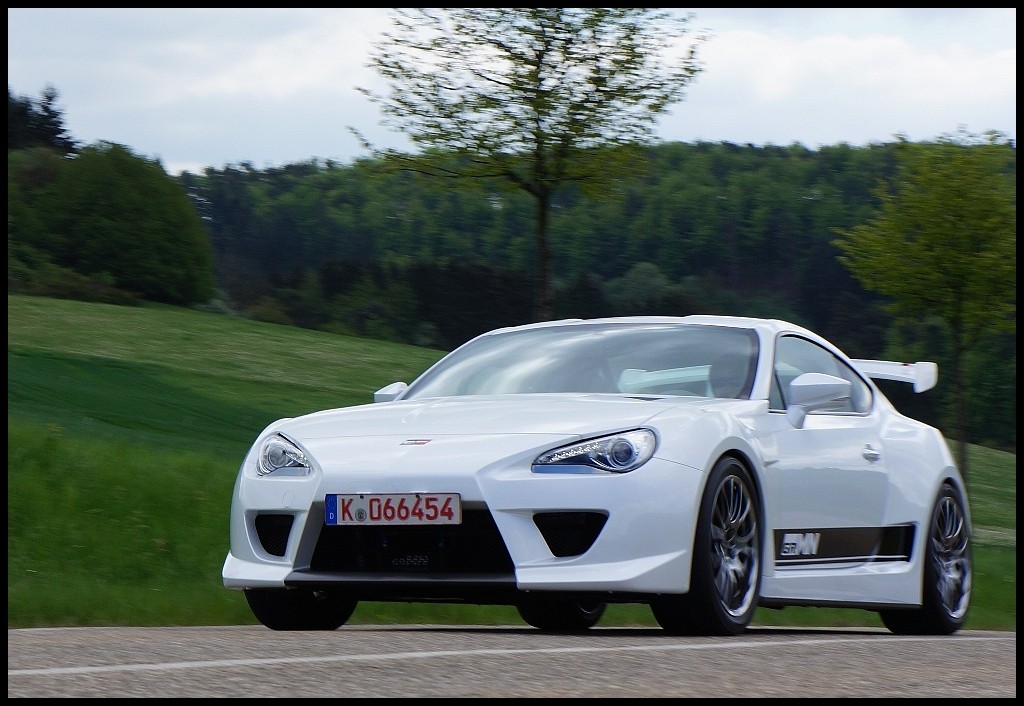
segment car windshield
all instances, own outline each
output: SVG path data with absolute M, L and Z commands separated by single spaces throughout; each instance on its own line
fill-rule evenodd
M 455 350 L 411 384 L 403 399 L 475 395 L 542 393 L 606 393 L 650 396 L 675 395 L 735 398 L 749 398 L 758 349 L 756 333 L 750 329 L 685 324 L 615 323 L 592 323 L 517 329 L 482 336 Z

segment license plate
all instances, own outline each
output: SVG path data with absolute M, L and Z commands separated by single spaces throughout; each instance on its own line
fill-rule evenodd
M 410 493 L 406 494 L 328 494 L 325 499 L 325 524 L 330 525 L 411 525 L 434 524 L 461 524 L 461 496 L 456 493 Z

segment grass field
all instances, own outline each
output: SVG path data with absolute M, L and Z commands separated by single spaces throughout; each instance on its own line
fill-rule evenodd
M 441 351 L 331 334 L 170 307 L 126 307 L 9 295 L 8 382 L 8 627 L 88 625 L 140 626 L 254 624 L 242 594 L 223 588 L 220 571 L 228 546 L 228 512 L 237 466 L 256 435 L 272 420 L 325 408 L 370 402 L 373 391 L 395 380 L 410 380 L 442 355 Z M 967 629 L 1016 630 L 1016 455 L 981 447 L 971 447 L 969 483 L 975 531 L 975 589 Z M 351 622 L 522 624 L 512 607 L 366 603 L 359 606 Z M 787 608 L 781 611 L 759 610 L 754 624 L 880 626 L 877 615 L 866 611 Z M 655 625 L 646 606 L 611 606 L 601 625 Z

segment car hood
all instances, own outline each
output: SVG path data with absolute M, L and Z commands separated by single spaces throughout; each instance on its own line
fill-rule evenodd
M 472 396 L 378 403 L 319 412 L 279 422 L 267 430 L 283 432 L 301 445 L 327 472 L 356 471 L 369 468 L 389 472 L 397 479 L 406 467 L 415 466 L 415 473 L 467 471 L 493 463 L 529 462 L 539 452 L 556 445 L 649 424 L 653 417 L 671 409 L 686 413 L 686 407 L 696 410 L 719 401 L 702 398 L 647 398 L 621 395 L 563 394 Z
M 686 404 L 706 403 L 711 401 L 703 398 L 667 398 L 585 394 L 519 394 L 496 396 L 467 396 L 371 404 L 318 412 L 282 422 L 276 429 L 305 440 L 340 437 L 457 435 L 462 436 L 502 434 L 544 434 L 571 435 L 622 429 L 640 425 L 664 410 Z

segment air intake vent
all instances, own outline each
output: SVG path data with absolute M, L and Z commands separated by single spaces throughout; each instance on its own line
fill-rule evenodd
M 542 534 L 552 554 L 557 557 L 577 556 L 586 552 L 593 544 L 607 520 L 607 516 L 604 512 L 588 511 L 579 512 L 552 512 L 536 513 L 533 518 L 536 525 Z
M 271 555 L 281 557 L 285 556 L 289 535 L 294 519 L 293 515 L 283 514 L 260 514 L 255 519 L 255 527 L 260 542 L 264 550 Z

